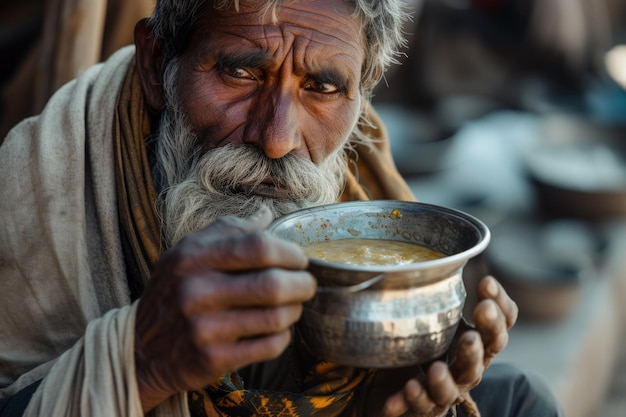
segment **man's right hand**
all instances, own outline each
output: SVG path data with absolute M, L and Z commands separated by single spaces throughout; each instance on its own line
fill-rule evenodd
M 144 411 L 148 411 L 175 393 L 204 387 L 218 379 L 222 375 L 250 364 L 271 359 L 280 355 L 290 342 L 290 327 L 301 317 L 302 303 L 313 297 L 316 287 L 315 279 L 305 270 L 308 260 L 299 246 L 276 238 L 262 231 L 273 221 L 269 209 L 262 209 L 254 218 L 244 219 L 225 216 L 206 228 L 189 235 L 161 257 L 154 271 L 147 289 L 139 302 L 136 321 L 135 351 L 136 371 L 139 391 Z

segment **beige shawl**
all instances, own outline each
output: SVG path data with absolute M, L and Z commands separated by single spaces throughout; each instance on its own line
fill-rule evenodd
M 133 347 L 135 305 L 131 306 L 121 248 L 114 172 L 113 115 L 120 86 L 134 53 L 134 48 L 128 47 L 115 54 L 107 63 L 90 68 L 78 79 L 66 85 L 55 94 L 40 116 L 24 121 L 10 132 L 0 150 L 0 274 L 2 285 L 0 296 L 0 396 L 10 396 L 31 383 L 45 377 L 28 406 L 26 416 L 142 416 L 142 412 L 135 379 Z M 188 416 L 185 394 L 180 394 L 158 408 L 157 415 Z

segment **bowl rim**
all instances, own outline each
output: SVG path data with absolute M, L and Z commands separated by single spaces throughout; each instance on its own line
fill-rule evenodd
M 395 200 L 364 200 L 358 201 L 340 202 L 300 209 L 282 216 L 274 220 L 266 230 L 273 234 L 277 227 L 296 218 L 332 210 L 338 207 L 342 208 L 375 206 L 389 212 L 406 206 L 417 207 L 430 211 L 437 211 L 463 220 L 472 226 L 479 236 L 478 242 L 470 248 L 458 253 L 448 255 L 438 259 L 398 265 L 358 265 L 324 261 L 308 257 L 310 264 L 333 268 L 339 270 L 359 272 L 388 273 L 412 271 L 429 269 L 458 263 L 462 265 L 470 259 L 485 251 L 491 239 L 491 232 L 487 225 L 476 217 L 460 210 L 440 205 L 415 201 Z

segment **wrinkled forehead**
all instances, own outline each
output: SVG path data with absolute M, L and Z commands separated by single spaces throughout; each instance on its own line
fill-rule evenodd
M 355 5 L 347 0 L 298 0 L 276 1 L 240 0 L 236 8 L 234 0 L 220 10 L 212 9 L 201 22 L 199 30 L 205 38 L 212 33 L 229 33 L 235 36 L 245 37 L 260 44 L 281 37 L 297 36 L 323 47 L 340 49 L 358 59 L 363 57 L 366 49 L 364 29 L 355 12 Z

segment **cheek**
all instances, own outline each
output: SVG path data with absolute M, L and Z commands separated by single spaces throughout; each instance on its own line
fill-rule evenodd
M 246 120 L 247 102 L 234 100 L 227 92 L 219 88 L 219 84 L 213 83 L 206 77 L 190 77 L 181 83 L 180 96 L 182 110 L 195 133 L 203 140 L 202 145 L 208 149 L 225 143 L 234 141 Z
M 313 113 L 307 119 L 307 126 L 304 127 L 303 133 L 309 152 L 314 163 L 318 164 L 322 162 L 327 158 L 345 145 L 358 120 L 359 110 L 359 102 L 351 102 L 338 107 Z

